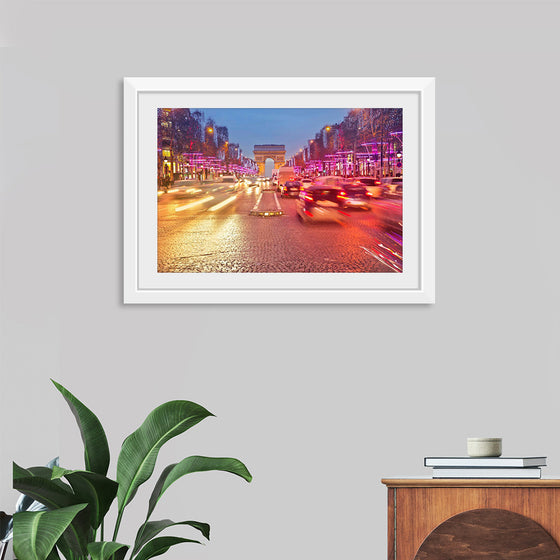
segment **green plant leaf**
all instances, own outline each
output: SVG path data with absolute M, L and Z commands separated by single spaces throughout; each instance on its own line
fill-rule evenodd
M 42 478 L 46 480 L 52 480 L 54 484 L 64 490 L 66 490 L 71 493 L 71 489 L 69 485 L 60 480 L 53 479 L 53 468 L 59 468 L 57 465 L 52 468 L 40 466 L 35 467 L 31 467 L 27 469 L 23 469 L 19 467 L 14 463 L 14 478 L 21 478 L 26 476 L 30 476 Z M 29 507 L 25 509 L 29 510 Z
M 56 546 L 55 546 L 48 555 L 47 560 L 60 560 L 60 557 L 56 548 Z
M 88 503 L 88 511 L 90 518 L 90 525 L 95 530 L 99 527 L 116 496 L 118 485 L 115 481 L 111 480 L 104 476 L 96 473 L 78 470 L 68 470 L 57 467 L 54 467 L 52 473 L 53 480 L 62 477 L 67 479 L 79 501 Z
M 132 500 L 139 486 L 149 479 L 153 472 L 158 453 L 163 444 L 172 438 L 184 432 L 212 414 L 200 405 L 187 401 L 171 401 L 159 406 L 151 412 L 141 426 L 124 441 L 119 455 L 117 467 L 117 481 L 119 485 L 117 496 L 119 507 L 119 518 L 127 504 Z M 118 530 L 118 518 L 116 530 Z
M 52 470 L 44 467 L 24 469 L 14 463 L 14 469 L 13 488 L 32 498 L 45 506 L 50 510 L 56 510 L 70 506 L 84 503 L 73 492 L 70 486 L 59 480 L 51 480 Z M 90 537 L 90 514 L 88 510 L 79 513 L 72 521 L 68 528 L 64 533 L 64 539 L 69 549 L 79 555 L 84 554 Z M 32 474 L 32 472 L 43 472 L 49 476 L 48 478 Z
M 218 458 L 198 456 L 193 456 L 183 459 L 181 462 L 167 466 L 162 473 L 155 486 L 149 501 L 149 506 L 146 518 L 148 520 L 157 503 L 163 494 L 171 484 L 183 476 L 190 473 L 208 471 L 222 471 L 231 473 L 239 476 L 250 482 L 252 477 L 245 465 L 239 460 L 232 458 Z
M 91 560 L 107 560 L 111 557 L 111 560 L 123 560 L 130 546 L 110 541 L 111 542 L 93 542 L 88 545 L 88 551 L 91 557 Z
M 85 508 L 87 504 L 78 504 L 52 511 L 30 512 L 22 512 L 14 514 L 14 554 L 21 560 L 47 560 L 58 540 L 70 525 L 77 514 Z
M 102 475 L 106 475 L 109 467 L 110 459 L 109 447 L 104 430 L 96 415 L 63 386 L 51 379 L 53 383 L 66 400 L 77 422 L 81 435 L 84 446 L 84 453 L 85 469 Z
M 56 546 L 60 552 L 60 553 L 65 560 L 75 560 L 77 555 L 70 547 L 65 539 L 64 535 L 57 541 Z
M 38 511 L 46 508 L 45 506 L 22 494 L 19 498 L 16 504 L 16 512 L 23 511 Z M 58 466 L 58 462 L 59 458 L 56 457 L 47 463 L 46 467 L 51 469 L 55 466 Z M 14 473 L 16 472 L 16 468 L 21 468 L 14 464 Z M 46 479 L 49 477 L 45 475 Z
M 13 462 L 13 487 L 17 490 L 29 497 L 39 502 L 50 509 L 55 509 L 72 505 L 79 503 L 72 491 L 71 487 L 59 480 L 51 481 L 52 472 L 49 468 L 49 473 L 45 473 L 47 476 L 34 475 L 30 469 L 23 469 Z
M 132 554 L 134 556 L 142 546 L 152 539 L 163 530 L 169 527 L 179 525 L 188 525 L 200 531 L 206 539 L 210 538 L 210 524 L 193 521 L 189 521 L 175 522 L 168 519 L 163 520 L 148 522 L 139 529 Z
M 11 528 L 12 520 L 12 516 L 2 511 L 0 513 L 0 541 L 6 538 Z
M 159 537 L 152 540 L 143 547 L 135 558 L 135 560 L 148 560 L 148 559 L 165 553 L 172 546 L 178 544 L 187 542 L 201 544 L 199 541 L 170 536 L 168 537 Z
M 30 476 L 31 472 L 27 469 L 25 469 L 14 462 L 12 463 L 13 467 L 13 478 L 25 476 Z

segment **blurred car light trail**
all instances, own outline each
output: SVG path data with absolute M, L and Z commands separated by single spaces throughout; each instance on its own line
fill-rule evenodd
M 402 272 L 402 265 L 401 265 L 386 258 L 382 254 L 377 254 L 364 246 L 360 246 L 366 253 L 370 255 L 389 268 L 396 272 Z
M 208 211 L 214 211 L 218 210 L 227 206 L 233 202 L 237 199 L 237 195 L 233 195 L 221 202 L 209 208 L 208 207 Z
M 175 212 L 179 212 L 198 205 L 203 204 L 203 203 L 214 199 L 214 197 L 212 196 L 208 196 L 201 199 L 191 203 L 177 207 L 175 208 Z

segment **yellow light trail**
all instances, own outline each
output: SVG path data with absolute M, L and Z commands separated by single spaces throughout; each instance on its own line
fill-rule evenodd
M 215 211 L 225 207 L 226 206 L 232 203 L 237 197 L 237 195 L 234 195 L 217 204 L 209 208 L 208 211 Z
M 203 203 L 214 199 L 214 197 L 212 196 L 208 196 L 201 199 L 191 203 L 174 208 L 176 212 L 179 212 L 198 205 L 203 204 Z

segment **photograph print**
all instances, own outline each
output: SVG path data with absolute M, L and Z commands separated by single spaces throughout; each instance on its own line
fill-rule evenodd
M 380 107 L 354 108 L 245 108 L 157 107 L 157 118 L 157 184 L 153 184 L 153 196 L 157 198 L 157 273 L 352 273 L 403 274 L 403 189 L 406 155 L 403 150 L 403 109 Z

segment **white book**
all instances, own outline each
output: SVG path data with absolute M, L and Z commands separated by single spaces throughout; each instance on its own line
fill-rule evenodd
M 541 478 L 541 468 L 497 468 L 433 468 L 432 478 L 511 478 L 515 479 L 520 478 L 526 478 L 537 479 Z
M 461 467 L 465 468 L 476 467 L 516 467 L 520 468 L 525 467 L 539 467 L 546 466 L 546 457 L 424 457 L 424 465 L 427 467 Z

